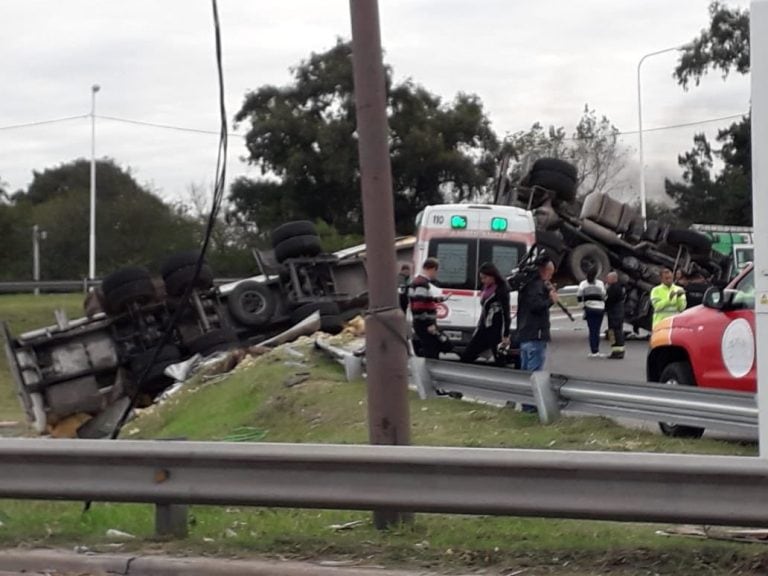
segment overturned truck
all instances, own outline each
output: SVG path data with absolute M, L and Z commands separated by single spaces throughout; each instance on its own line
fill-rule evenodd
M 557 266 L 560 282 L 577 283 L 585 279 L 588 270 L 595 267 L 599 278 L 615 268 L 626 287 L 625 318 L 637 333 L 640 329 L 650 330 L 652 313 L 649 294 L 652 287 L 660 282 L 660 269 L 666 267 L 691 275 L 700 275 L 711 283 L 726 283 L 730 277 L 732 264 L 729 257 L 713 250 L 711 238 L 700 231 L 672 227 L 653 220 L 644 221 L 633 206 L 618 201 L 603 193 L 593 192 L 579 202 L 577 198 L 578 173 L 573 165 L 556 158 L 542 158 L 535 161 L 522 179 L 514 184 L 506 173 L 507 158 L 503 164 L 496 190 L 495 203 L 521 206 L 533 211 L 537 229 L 537 243 L 553 257 Z
M 161 274 L 154 276 L 144 267 L 126 267 L 106 276 L 100 286 L 85 298 L 85 316 L 70 321 L 61 311 L 56 313 L 55 324 L 14 336 L 4 321 L 2 327 L 10 368 L 22 407 L 30 423 L 39 434 L 99 438 L 108 435 L 125 410 L 132 404 L 140 407 L 149 405 L 175 381 L 167 375 L 167 368 L 199 354 L 205 355 L 238 345 L 262 344 L 289 330 L 292 335 L 320 330 L 337 333 L 345 320 L 360 313 L 367 303 L 365 293 L 351 292 L 365 286 L 363 249 L 336 254 L 323 254 L 313 223 L 292 221 L 274 230 L 272 237 L 273 251 L 254 253 L 259 275 L 229 284 L 215 286 L 213 272 L 205 262 L 197 272 L 198 250 L 172 255 L 159 268 Z

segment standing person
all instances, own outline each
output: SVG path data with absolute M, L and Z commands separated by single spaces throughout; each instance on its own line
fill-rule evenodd
M 703 302 L 706 291 L 711 285 L 702 273 L 697 271 L 687 275 L 687 283 L 684 287 L 686 300 L 686 309 L 702 304 Z
M 488 350 L 492 351 L 494 358 L 498 363 L 497 352 L 499 344 L 509 346 L 511 321 L 510 312 L 510 295 L 507 283 L 493 263 L 486 262 L 479 267 L 479 278 L 483 287 L 481 295 L 481 312 L 478 324 L 468 345 L 461 357 L 462 362 L 474 362 L 480 354 Z
M 412 317 L 412 323 L 413 329 L 421 345 L 422 357 L 437 359 L 442 346 L 437 325 L 437 315 L 438 303 L 445 300 L 440 289 L 433 284 L 437 276 L 439 265 L 438 259 L 430 257 L 424 261 L 421 272 L 415 276 L 409 287 L 408 292 Z
M 616 271 L 610 271 L 605 279 L 606 289 L 605 310 L 607 318 L 609 339 L 611 346 L 611 353 L 608 359 L 623 359 L 625 354 L 624 335 L 624 304 L 626 295 L 624 285 L 620 281 Z
M 410 282 L 411 270 L 411 266 L 408 264 L 403 264 L 401 267 L 397 277 L 398 297 L 400 307 L 405 314 L 407 311 L 409 302 L 408 287 Z
M 538 371 L 543 369 L 545 363 L 547 344 L 550 340 L 550 322 L 549 307 L 558 301 L 558 295 L 556 289 L 550 282 L 555 270 L 554 262 L 545 255 L 537 261 L 538 274 L 519 291 L 517 316 L 518 332 L 520 343 L 521 369 L 527 371 Z
M 599 349 L 600 339 L 600 331 L 605 311 L 605 303 L 606 291 L 604 283 L 597 278 L 597 268 L 592 266 L 587 273 L 586 279 L 579 284 L 577 291 L 577 301 L 584 304 L 584 317 L 587 322 L 589 334 L 590 358 L 600 357 Z
M 661 283 L 652 289 L 650 295 L 651 305 L 654 311 L 652 322 L 652 328 L 656 327 L 658 323 L 665 319 L 673 316 L 685 310 L 686 306 L 686 301 L 685 290 L 673 283 L 673 272 L 668 268 L 665 267 L 661 269 Z

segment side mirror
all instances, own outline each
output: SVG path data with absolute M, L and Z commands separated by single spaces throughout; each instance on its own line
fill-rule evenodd
M 708 308 L 719 310 L 723 310 L 725 299 L 724 293 L 721 288 L 713 286 L 706 290 L 703 300 L 703 305 Z

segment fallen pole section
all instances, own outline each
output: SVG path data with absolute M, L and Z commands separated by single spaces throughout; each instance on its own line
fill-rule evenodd
M 82 440 L 9 439 L 0 441 L 0 494 L 1 498 L 259 506 L 342 509 L 404 509 L 423 512 L 503 515 L 749 526 L 768 525 L 768 464 L 759 458 L 697 455 L 384 446 Z

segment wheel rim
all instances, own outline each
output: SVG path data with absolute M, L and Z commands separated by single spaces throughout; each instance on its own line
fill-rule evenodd
M 250 314 L 259 314 L 265 310 L 266 306 L 266 302 L 263 296 L 257 292 L 246 292 L 241 297 L 241 303 L 243 310 Z

